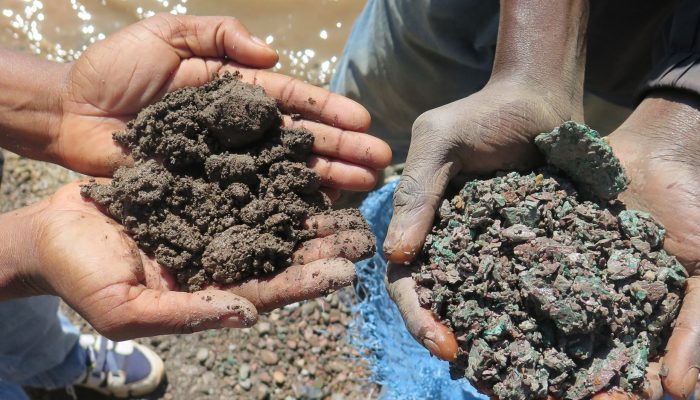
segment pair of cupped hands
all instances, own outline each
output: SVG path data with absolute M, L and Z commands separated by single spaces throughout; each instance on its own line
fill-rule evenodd
M 384 142 L 365 133 L 371 121 L 368 112 L 358 103 L 289 77 L 262 70 L 276 64 L 277 53 L 248 32 L 235 18 L 161 15 L 136 23 L 92 46 L 74 63 L 55 66 L 51 72 L 64 75 L 54 108 L 44 113 L 53 128 L 48 138 L 24 139 L 41 144 L 39 151 L 27 146 L 26 155 L 53 162 L 92 176 L 109 177 L 117 167 L 132 162 L 122 148 L 113 142 L 111 133 L 123 129 L 139 110 L 179 87 L 200 85 L 212 79 L 212 73 L 239 71 L 244 81 L 261 85 L 286 114 L 301 114 L 302 120 L 285 116 L 285 125 L 306 127 L 316 138 L 309 166 L 321 175 L 325 191 L 333 200 L 341 190 L 367 191 L 377 185 L 377 171 L 390 163 L 391 151 Z M 327 217 L 306 222 L 319 228 L 317 237 L 299 249 L 293 260 L 304 260 L 270 277 L 253 279 L 225 288 L 211 288 L 195 293 L 178 292 L 172 278 L 154 259 L 143 253 L 121 227 L 80 195 L 78 183 L 65 186 L 49 199 L 7 215 L 0 222 L 19 227 L 8 239 L 18 261 L 15 296 L 34 294 L 58 294 L 100 332 L 116 339 L 226 327 L 245 327 L 254 324 L 258 313 L 328 293 L 354 281 L 354 261 L 339 257 L 346 253 L 341 243 L 372 240 L 366 234 L 346 229 Z M 419 305 L 409 263 L 419 252 L 447 186 L 454 178 L 532 167 L 540 161 L 531 139 L 567 120 L 583 121 L 582 99 L 556 92 L 557 85 L 500 75 L 476 94 L 425 113 L 414 124 L 407 164 L 395 195 L 395 211 L 384 247 L 389 261 L 388 288 L 413 336 L 439 358 L 453 359 L 458 348 L 453 334 Z M 700 307 L 700 280 L 694 277 L 700 262 L 700 229 L 694 223 L 700 215 L 700 185 L 693 162 L 700 153 L 691 143 L 700 121 L 697 104 L 685 96 L 662 93 L 645 99 L 626 122 L 609 137 L 633 184 L 622 197 L 629 207 L 651 212 L 667 229 L 666 248 L 686 265 L 691 276 L 684 305 L 665 358 L 665 378 L 659 379 L 659 362 L 649 367 L 650 386 L 641 397 L 660 398 L 664 387 L 675 396 L 689 395 L 696 382 L 700 340 L 700 324 L 693 317 Z M 608 393 L 598 398 L 625 398 L 628 394 Z

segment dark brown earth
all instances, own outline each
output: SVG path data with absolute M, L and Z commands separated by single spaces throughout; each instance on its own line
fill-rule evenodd
M 173 274 L 184 290 L 197 290 L 211 283 L 232 284 L 253 276 L 271 273 L 291 264 L 293 251 L 303 242 L 315 236 L 314 230 L 304 228 L 304 221 L 311 216 L 329 211 L 331 202 L 320 190 L 320 177 L 304 163 L 310 154 L 314 139 L 311 133 L 303 129 L 289 129 L 281 126 L 281 115 L 274 100 L 266 95 L 261 87 L 244 83 L 235 76 L 227 74 L 201 87 L 181 89 L 167 95 L 160 101 L 142 110 L 135 119 L 127 124 L 127 129 L 114 135 L 115 140 L 130 150 L 135 162 L 134 166 L 119 168 L 109 186 L 93 183 L 83 187 L 83 195 L 98 202 L 109 215 L 123 224 L 142 249 L 151 254 Z M 337 217 L 352 211 L 334 211 Z
M 455 333 L 459 344 L 458 361 L 451 366 L 454 378 L 466 377 L 476 386 L 501 399 L 543 399 L 552 394 L 556 398 L 577 400 L 587 398 L 601 390 L 616 387 L 628 391 L 639 391 L 645 383 L 645 369 L 649 360 L 661 355 L 681 303 L 685 272 L 676 259 L 662 250 L 665 231 L 649 214 L 624 208 L 619 201 L 587 200 L 575 190 L 573 183 L 551 168 L 527 174 L 512 173 L 470 182 L 451 199 L 443 202 L 437 221 L 421 255 L 420 272 L 414 275 L 422 305 L 434 311 Z M 574 156 L 565 158 L 569 166 L 576 164 L 585 170 L 587 194 L 602 193 L 609 199 L 624 189 L 626 179 L 618 162 L 583 162 L 582 158 L 602 156 L 602 160 L 612 161 L 612 151 L 586 126 L 570 124 L 548 136 L 549 147 Z M 618 182 L 615 189 L 593 190 L 594 174 L 606 174 L 605 182 Z M 568 151 L 566 143 L 577 146 L 587 141 L 595 144 L 595 151 Z M 585 140 L 572 140 L 564 135 L 589 135 Z M 549 162 L 557 159 L 546 153 Z M 567 168 L 576 178 L 575 168 Z
M 321 299 L 306 302 L 261 316 L 258 325 L 266 323 L 273 328 L 267 332 L 255 328 L 170 336 L 138 340 L 145 344 L 156 344 L 157 351 L 166 361 L 169 384 L 161 393 L 152 397 L 162 399 L 304 399 L 316 396 L 309 386 L 321 386 L 325 399 L 337 400 L 378 399 L 379 387 L 369 382 L 370 373 L 366 362 L 355 355 L 356 350 L 346 342 L 347 334 L 343 329 L 350 321 L 351 289 L 345 289 Z M 306 0 L 303 4 L 281 0 L 261 2 L 223 2 L 216 0 L 200 0 L 186 4 L 189 13 L 199 15 L 234 15 L 246 23 L 250 31 L 263 38 L 273 34 L 275 47 L 280 50 L 281 73 L 327 86 L 330 74 L 321 72 L 321 63 L 340 53 L 353 21 L 364 5 L 360 2 L 343 0 L 322 3 Z M 7 158 L 4 180 L 0 186 L 0 209 L 4 212 L 33 203 L 50 195 L 58 188 L 81 177 L 56 165 L 25 159 L 10 153 Z M 72 9 L 70 3 L 44 2 L 40 21 L 35 13 L 25 24 L 36 24 L 43 37 L 40 45 L 42 54 L 55 54 L 56 49 L 71 51 L 89 43 L 89 36 L 78 30 L 55 30 L 54 26 L 74 26 L 81 22 L 77 10 Z M 143 7 L 145 11 L 167 12 L 179 2 L 170 2 L 169 8 L 159 3 L 127 0 L 85 7 L 92 16 L 90 23 L 96 27 L 93 35 L 110 33 L 138 19 L 137 8 Z M 30 52 L 31 41 L 20 26 L 10 27 L 8 18 L 1 21 L 0 41 L 5 46 Z M 280 355 L 280 361 L 276 366 L 253 361 L 262 349 L 260 342 Z M 58 400 L 73 400 L 64 390 L 49 393 L 34 393 L 33 399 Z M 263 382 L 277 370 L 285 373 L 285 383 L 280 386 Z M 85 333 L 93 332 L 77 314 L 65 307 L 71 321 L 82 326 Z M 326 28 L 342 20 L 342 28 L 329 31 L 329 39 L 320 39 L 317 32 Z M 313 49 L 316 55 L 308 61 L 297 58 L 296 52 L 305 49 Z M 247 384 L 240 373 L 246 363 L 252 369 L 249 377 L 253 386 L 246 391 Z M 93 392 L 77 392 L 79 400 L 103 398 Z M 209 356 L 203 365 L 195 355 L 203 349 L 207 350 Z M 5 7 L 21 14 L 24 4 L 19 3 Z M 293 348 L 286 346 L 286 340 L 296 341 L 300 344 Z M 237 360 L 233 366 L 225 361 L 231 355 Z M 308 336 L 310 347 L 303 344 Z M 305 361 L 303 368 L 296 364 Z
M 233 329 L 139 339 L 140 343 L 152 346 L 165 361 L 168 380 L 160 390 L 147 398 L 152 399 L 310 399 L 319 398 L 337 400 L 374 399 L 379 398 L 380 388 L 370 380 L 371 373 L 368 364 L 349 342 L 349 326 L 352 319 L 351 305 L 355 300 L 351 287 L 321 298 L 291 305 L 261 316 L 255 327 L 246 329 Z M 55 165 L 29 160 L 7 153 L 4 175 L 0 189 L 0 211 L 5 212 L 26 206 L 50 195 L 63 185 L 82 178 L 77 174 Z M 32 389 L 30 398 L 37 400 L 74 400 L 64 388 L 50 392 Z M 62 309 L 73 323 L 81 327 L 81 333 L 96 333 L 77 313 L 64 305 Z M 91 391 L 76 388 L 78 400 L 109 399 Z M 269 351 L 278 354 L 278 362 L 269 364 L 262 361 L 262 352 L 270 360 Z M 284 377 L 280 384 L 270 380 L 276 372 L 278 377 Z

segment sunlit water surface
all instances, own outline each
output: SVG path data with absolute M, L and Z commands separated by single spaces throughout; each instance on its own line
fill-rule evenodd
M 88 46 L 127 25 L 160 12 L 176 14 L 213 15 L 227 15 L 237 17 L 256 35 L 278 50 L 281 59 L 274 69 L 322 86 L 328 83 L 352 24 L 365 2 L 358 0 L 131 0 L 0 0 L 0 45 L 36 54 L 57 61 L 69 61 L 78 57 Z

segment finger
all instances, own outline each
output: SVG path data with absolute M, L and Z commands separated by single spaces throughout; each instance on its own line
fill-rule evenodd
M 333 188 L 354 191 L 368 191 L 373 189 L 376 185 L 378 181 L 378 171 L 357 165 L 337 160 L 331 160 L 324 157 L 312 156 L 307 160 L 307 165 L 318 173 L 321 179 L 322 185 Z
M 130 156 L 128 150 L 113 140 L 111 133 L 123 130 L 129 118 L 124 117 L 116 118 L 111 118 L 99 116 L 83 116 L 81 123 L 87 122 L 91 125 L 94 132 L 110 132 L 110 134 L 99 134 L 82 136 L 77 141 L 73 135 L 59 135 L 57 141 L 52 148 L 46 151 L 56 156 L 54 162 L 79 173 L 95 176 L 111 176 L 116 169 L 122 166 L 133 164 L 133 160 Z M 65 126 L 71 126 L 79 122 L 71 120 L 72 116 L 65 116 Z M 94 155 L 93 157 L 86 157 L 85 154 Z
M 668 350 L 664 358 L 664 365 L 667 369 L 667 375 L 661 379 L 665 389 L 673 398 L 684 399 L 691 397 L 697 383 L 698 371 L 700 364 L 700 319 L 696 317 L 700 312 L 700 277 L 693 276 L 687 280 L 686 292 L 681 309 L 671 336 L 667 345 Z
M 368 111 L 358 103 L 340 95 L 332 93 L 327 90 L 281 74 L 242 67 L 230 64 L 222 67 L 221 72 L 240 72 L 243 81 L 259 85 L 265 89 L 266 93 L 276 99 L 283 112 L 290 114 L 299 114 L 305 118 L 342 129 L 360 132 L 366 132 L 370 124 L 371 119 Z
M 248 66 L 259 68 L 269 68 L 275 65 L 278 59 L 277 52 L 258 38 L 252 36 L 243 24 L 233 17 L 217 16 L 194 16 L 161 14 L 154 17 L 144 20 L 140 24 L 173 47 L 182 59 L 187 59 L 193 57 L 212 57 L 222 59 L 227 58 Z
M 440 204 L 446 188 L 451 179 L 456 175 L 459 169 L 457 163 L 431 153 L 419 143 L 412 143 L 409 152 L 405 169 L 394 194 L 394 213 L 389 226 L 384 247 L 385 256 L 392 262 L 400 264 L 412 261 L 420 250 L 432 226 L 435 214 Z
M 325 237 L 343 231 L 362 229 L 366 229 L 367 225 L 362 216 L 358 210 L 336 210 L 325 213 L 314 215 L 306 220 L 304 224 L 305 229 L 315 230 L 316 237 Z
M 352 230 L 350 231 L 342 231 L 332 235 L 307 241 L 302 244 L 301 248 L 294 253 L 292 259 L 294 264 L 306 264 L 321 259 L 338 257 L 347 259 L 351 261 L 358 261 L 370 257 L 374 254 L 375 248 L 374 241 L 368 230 Z
M 352 284 L 355 278 L 355 268 L 353 263 L 344 259 L 325 259 L 302 265 L 293 265 L 270 277 L 251 279 L 237 285 L 226 287 L 228 291 L 251 301 L 260 312 L 268 312 L 277 308 L 304 300 L 320 297 Z
M 181 333 L 190 333 L 209 329 L 228 328 L 240 328 L 252 326 L 257 320 L 257 311 L 249 301 L 230 292 L 210 289 L 192 293 L 156 290 L 143 287 L 125 286 L 114 288 L 113 298 L 126 298 L 127 300 L 115 307 L 111 307 L 94 319 L 98 322 L 93 326 L 101 333 L 113 340 L 124 340 L 139 337 Z
M 309 130 L 314 136 L 313 153 L 374 169 L 381 169 L 387 167 L 391 161 L 392 153 L 389 145 L 382 140 L 365 133 L 349 131 L 323 124 L 304 120 L 294 120 L 288 116 L 284 116 L 284 126 L 296 128 L 303 128 Z
M 420 306 L 414 282 L 409 268 L 394 264 L 389 264 L 387 274 L 389 295 L 396 304 L 402 316 L 408 330 L 417 341 L 422 344 L 434 355 L 443 360 L 452 361 L 456 359 L 458 347 L 456 339 L 453 333 L 436 319 L 432 312 Z

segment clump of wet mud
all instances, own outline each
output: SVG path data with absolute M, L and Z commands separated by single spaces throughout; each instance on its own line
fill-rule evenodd
M 616 387 L 633 392 L 643 388 L 648 360 L 661 354 L 680 306 L 685 273 L 678 261 L 663 250 L 664 229 L 647 213 L 627 209 L 617 200 L 607 201 L 625 188 L 627 178 L 611 150 L 593 130 L 570 122 L 551 133 L 541 135 L 535 140 L 550 162 L 549 168 L 528 174 L 508 173 L 490 179 L 470 181 L 450 200 L 444 200 L 434 227 L 425 244 L 420 260 L 420 271 L 414 275 L 421 304 L 430 309 L 455 333 L 460 347 L 457 361 L 451 365 L 454 378 L 464 377 L 500 399 L 543 399 L 548 396 L 574 400 L 587 398 L 604 389 Z M 579 194 L 572 183 L 560 173 L 564 170 L 588 195 Z
M 237 76 L 226 74 L 201 87 L 180 89 L 167 95 L 160 101 L 142 110 L 135 119 L 129 122 L 125 131 L 114 133 L 114 139 L 130 150 L 135 162 L 134 166 L 120 168 L 109 185 L 89 184 L 82 187 L 82 194 L 103 206 L 107 213 L 122 224 L 143 250 L 152 255 L 173 274 L 184 290 L 197 290 L 210 283 L 232 284 L 250 277 L 270 273 L 290 265 L 293 252 L 304 241 L 314 236 L 314 229 L 304 229 L 304 221 L 311 216 L 323 213 L 333 213 L 337 218 L 350 217 L 358 220 L 359 210 L 329 211 L 331 202 L 320 190 L 320 177 L 305 164 L 314 143 L 313 135 L 306 130 L 285 128 L 275 100 L 265 94 L 261 87 L 241 82 Z

